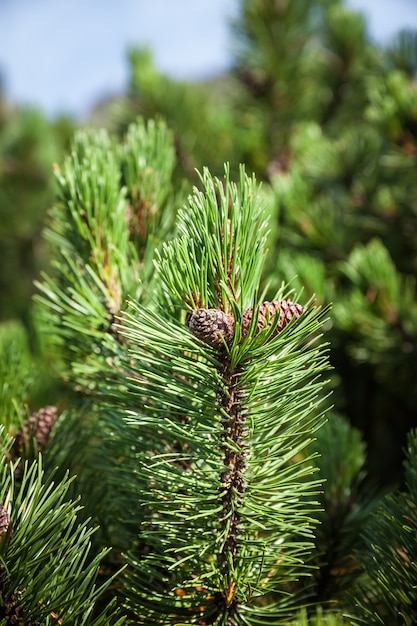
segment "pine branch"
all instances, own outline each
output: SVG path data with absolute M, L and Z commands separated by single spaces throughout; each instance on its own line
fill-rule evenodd
M 267 230 L 266 219 L 261 206 L 256 200 L 255 179 L 246 179 L 242 168 L 239 189 L 242 196 L 240 200 L 238 196 L 238 187 L 230 182 L 227 170 L 224 183 L 218 179 L 213 182 L 208 170 L 204 170 L 201 180 L 205 192 L 195 189 L 186 208 L 179 212 L 178 227 L 179 236 L 171 243 L 164 244 L 161 253 L 157 253 L 157 266 L 163 274 L 166 287 L 170 294 L 191 310 L 209 305 L 229 313 L 235 303 L 240 302 L 248 307 L 253 303 L 253 293 L 258 288 L 264 260 Z M 240 211 L 243 205 L 247 206 L 247 211 Z M 183 285 L 182 280 L 188 281 Z
M 120 465 L 120 458 L 129 458 L 130 452 L 123 440 L 120 419 L 115 420 L 111 412 L 111 401 L 128 404 L 119 392 L 126 388 L 125 378 L 131 371 L 131 364 L 114 323 L 125 307 L 126 297 L 134 297 L 152 306 L 164 297 L 159 293 L 153 265 L 153 250 L 163 239 L 167 240 L 173 230 L 174 209 L 177 198 L 172 182 L 175 157 L 172 136 L 162 121 L 145 123 L 139 119 L 128 128 L 123 141 L 117 141 L 105 131 L 80 131 L 75 135 L 69 155 L 61 167 L 55 167 L 58 191 L 57 201 L 52 209 L 47 237 L 56 253 L 50 270 L 37 285 L 40 292 L 37 297 L 43 314 L 44 329 L 56 354 L 62 357 L 62 374 L 78 393 L 76 398 L 77 410 L 70 410 L 61 416 L 45 458 L 49 471 L 58 464 L 62 473 L 67 469 L 77 476 L 76 492 L 82 491 L 84 498 L 84 516 L 91 516 L 101 527 L 94 540 L 99 546 L 112 541 L 117 559 L 121 550 L 135 542 L 131 524 L 118 528 L 121 515 L 126 509 L 126 500 L 139 515 L 141 506 L 132 504 L 137 492 L 115 485 L 112 476 L 113 465 Z
M 115 332 L 113 323 L 124 307 L 127 295 L 145 300 L 149 293 L 147 287 L 154 273 L 151 255 L 154 249 L 173 227 L 173 197 L 171 184 L 174 156 L 171 136 L 162 122 L 145 124 L 141 120 L 130 126 L 123 144 L 117 144 L 105 131 L 95 132 L 79 131 L 75 136 L 71 152 L 60 169 L 57 165 L 55 173 L 58 185 L 58 199 L 52 210 L 50 226 L 46 234 L 56 254 L 51 275 L 43 274 L 43 282 L 36 283 L 40 293 L 36 298 L 43 306 L 46 328 L 64 358 L 66 376 L 73 380 L 83 392 L 91 394 L 95 384 L 95 367 L 102 368 L 111 357 L 120 353 L 120 339 Z M 90 367 L 88 378 L 86 370 L 78 371 L 86 362 Z M 158 297 L 155 289 L 151 297 Z
M 100 562 L 108 551 L 103 551 L 95 557 L 90 556 L 91 535 L 95 531 L 86 524 L 77 524 L 78 503 L 65 500 L 71 480 L 67 477 L 56 485 L 50 480 L 45 480 L 40 455 L 37 462 L 26 464 L 19 485 L 15 484 L 14 475 L 17 465 L 7 462 L 7 452 L 12 442 L 2 434 L 2 448 L 0 462 L 0 502 L 3 513 L 3 525 L 1 529 L 0 548 L 1 603 L 0 614 L 1 624 L 20 623 L 29 625 L 40 624 L 53 624 L 61 620 L 76 625 L 96 625 L 121 624 L 111 606 L 96 613 L 95 607 L 100 596 L 111 580 L 101 587 L 97 587 L 96 579 Z
M 224 183 L 211 177 L 206 170 L 202 177 L 204 192 L 195 191 L 180 216 L 178 238 L 164 245 L 156 263 L 169 296 L 190 313 L 183 322 L 162 308 L 158 314 L 133 304 L 132 313 L 124 314 L 120 332 L 130 346 L 135 368 L 128 387 L 138 400 L 135 410 L 128 409 L 131 445 L 136 451 L 136 478 L 144 509 L 140 538 L 140 553 L 129 554 L 134 572 L 126 582 L 132 609 L 140 623 L 178 623 L 179 619 L 220 624 L 260 624 L 265 617 L 278 616 L 287 610 L 285 584 L 305 573 L 305 557 L 312 548 L 312 537 L 315 483 L 311 478 L 311 466 L 296 459 L 321 421 L 319 406 L 325 358 L 316 337 L 322 314 L 281 300 L 260 306 L 255 299 L 263 262 L 266 227 L 253 180 L 247 178 L 242 169 L 239 187 L 229 181 L 227 170 Z M 268 602 L 269 594 L 277 594 L 277 599 Z
M 323 604 L 330 601 L 333 607 L 345 607 L 345 597 L 361 573 L 360 561 L 358 554 L 363 544 L 361 533 L 372 511 L 376 508 L 378 501 L 374 492 L 365 482 L 365 445 L 358 430 L 354 429 L 341 415 L 331 413 L 327 422 L 318 432 L 316 438 L 308 448 L 308 452 L 313 458 L 323 482 L 323 490 L 320 497 L 321 507 L 318 517 L 320 524 L 316 531 L 316 551 L 314 555 L 314 563 L 318 566 L 312 578 L 311 600 Z
M 365 545 L 359 556 L 364 573 L 355 588 L 352 600 L 359 623 L 376 624 L 413 624 L 417 619 L 417 573 L 416 569 L 417 539 L 416 529 L 417 523 L 417 433 L 413 431 L 409 433 L 407 456 L 405 465 L 406 481 L 406 489 L 402 492 L 390 494 L 384 500 L 379 508 L 372 516 L 363 533 Z

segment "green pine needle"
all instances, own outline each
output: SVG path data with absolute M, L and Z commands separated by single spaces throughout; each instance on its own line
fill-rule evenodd
M 91 555 L 91 537 L 95 530 L 86 523 L 79 524 L 76 517 L 81 507 L 77 503 L 66 499 L 71 480 L 66 477 L 58 484 L 45 479 L 41 457 L 30 465 L 26 463 L 18 486 L 14 479 L 17 463 L 13 466 L 7 462 L 6 451 L 11 443 L 2 433 L 2 449 L 0 463 L 0 502 L 7 510 L 10 518 L 9 529 L 0 542 L 0 562 L 6 573 L 6 582 L 2 597 L 10 599 L 16 593 L 23 611 L 46 624 L 52 624 L 57 618 L 75 625 L 95 625 L 121 624 L 111 606 L 97 612 L 93 611 L 95 605 L 111 580 L 106 581 L 105 585 L 97 587 L 96 580 L 100 563 L 109 550 L 104 550 L 95 556 Z

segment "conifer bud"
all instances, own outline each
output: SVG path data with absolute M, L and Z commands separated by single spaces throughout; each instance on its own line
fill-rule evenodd
M 211 309 L 199 308 L 192 312 L 188 319 L 188 325 L 190 332 L 198 338 L 214 347 L 220 347 L 232 339 L 234 330 L 234 322 L 232 317 L 219 309 Z
M 276 323 L 276 333 L 279 333 L 294 317 L 298 317 L 303 313 L 305 309 L 302 305 L 288 301 L 284 300 L 280 301 L 264 302 L 260 305 L 257 323 L 257 327 L 258 331 L 265 327 L 266 325 L 270 326 Z M 242 319 L 242 333 L 243 337 L 247 336 L 250 326 L 253 314 L 253 307 L 249 307 L 244 313 Z

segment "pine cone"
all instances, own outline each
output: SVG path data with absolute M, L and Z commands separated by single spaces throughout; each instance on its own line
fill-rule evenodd
M 20 594 L 15 592 L 0 606 L 0 618 L 7 618 L 7 624 L 19 624 L 23 626 L 41 626 L 41 622 L 40 622 L 28 614 L 27 610 L 20 604 Z
M 28 420 L 26 420 L 16 435 L 14 446 L 20 455 L 21 454 L 24 446 L 24 442 L 35 438 L 38 450 L 42 452 L 45 448 L 48 441 L 51 430 L 57 419 L 58 415 L 57 407 L 51 405 L 43 408 L 31 414 Z
M 294 317 L 298 317 L 303 313 L 305 309 L 302 305 L 284 300 L 282 301 L 267 301 L 262 303 L 259 308 L 259 312 L 257 324 L 258 331 L 265 327 L 268 323 L 268 327 L 273 324 L 277 315 L 279 316 L 276 326 L 276 333 L 280 332 Z M 253 307 L 249 307 L 244 313 L 242 319 L 242 333 L 243 337 L 246 337 L 249 331 L 250 326 L 253 313 Z
M 232 317 L 219 309 L 207 309 L 201 308 L 193 311 L 188 320 L 188 325 L 190 332 L 198 338 L 214 347 L 221 347 L 224 342 L 228 342 L 232 339 L 234 330 L 234 322 Z
M 3 534 L 6 533 L 9 527 L 10 521 L 10 517 L 5 507 L 1 504 L 0 505 L 0 541 L 1 539 Z

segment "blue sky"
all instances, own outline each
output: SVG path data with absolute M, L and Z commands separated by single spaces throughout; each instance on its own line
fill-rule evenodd
M 65 112 L 82 118 L 102 97 L 123 91 L 128 81 L 127 49 L 129 45 L 147 45 L 152 49 L 156 63 L 160 69 L 175 78 L 196 79 L 214 75 L 227 68 L 232 59 L 231 40 L 229 33 L 229 19 L 237 13 L 238 0 L 116 0 L 0 0 L 0 71 L 8 101 L 37 105 L 52 116 Z M 417 0 L 348 0 L 348 4 L 367 15 L 370 34 L 379 41 L 386 41 L 401 28 L 407 26 L 417 28 Z

